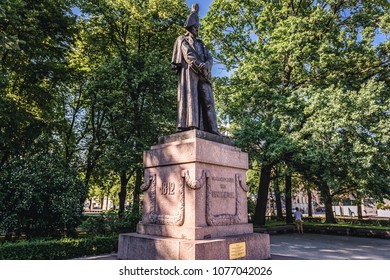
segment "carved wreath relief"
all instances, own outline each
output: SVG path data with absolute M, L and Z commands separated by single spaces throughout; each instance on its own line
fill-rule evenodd
M 149 190 L 151 204 L 149 213 L 147 213 L 149 217 L 149 221 L 154 224 L 172 225 L 179 226 L 184 225 L 185 210 L 185 187 L 193 191 L 199 190 L 206 187 L 206 221 L 209 226 L 228 225 L 240 223 L 242 215 L 241 210 L 246 205 L 241 205 L 241 201 L 239 198 L 239 192 L 247 192 L 248 188 L 241 178 L 241 174 L 235 174 L 235 178 L 211 176 L 209 170 L 203 170 L 200 178 L 191 179 L 189 170 L 183 170 L 181 174 L 181 182 L 178 184 L 171 182 L 167 183 L 163 182 L 157 186 L 156 179 L 156 174 L 150 174 L 148 180 L 141 186 L 141 190 L 145 192 Z M 168 215 L 159 213 L 157 205 L 157 191 L 160 196 L 165 197 L 174 195 L 178 195 L 178 208 L 175 215 Z M 220 213 L 213 213 L 213 207 L 225 203 L 229 203 L 229 201 L 234 203 L 234 214 Z M 231 188 L 227 187 L 228 184 Z
M 149 190 L 151 206 L 150 204 L 150 210 L 148 214 L 149 220 L 152 224 L 156 224 L 171 225 L 179 226 L 183 225 L 184 221 L 184 188 L 183 184 L 176 185 L 175 183 L 171 182 L 162 182 L 157 188 L 156 178 L 156 174 L 149 174 L 149 180 L 141 186 L 141 190 L 145 191 Z M 168 215 L 159 213 L 157 209 L 157 191 L 159 191 L 159 194 L 164 197 L 171 196 L 178 194 L 178 207 L 177 211 L 175 215 Z
M 241 210 L 246 205 L 242 205 L 241 199 L 239 199 L 240 192 L 248 190 L 248 187 L 242 182 L 240 174 L 235 174 L 235 178 L 223 177 L 213 177 L 209 180 L 207 184 L 206 201 L 206 220 L 208 225 L 211 226 L 228 225 L 242 223 L 241 217 L 243 217 L 243 214 Z M 225 214 L 227 213 L 215 214 L 213 213 L 212 208 L 213 204 L 218 203 L 228 203 L 229 199 L 235 201 L 234 206 L 234 214 Z M 233 192 L 228 190 L 230 189 L 225 186 L 228 184 L 234 184 Z M 221 200 L 217 200 L 219 197 Z M 213 185 L 211 185 L 210 180 Z M 219 188 L 217 187 L 219 184 Z

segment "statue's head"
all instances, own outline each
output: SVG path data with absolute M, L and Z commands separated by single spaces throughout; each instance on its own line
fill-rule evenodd
M 195 36 L 199 35 L 198 34 L 199 26 L 199 5 L 196 3 L 192 5 L 192 8 L 191 13 L 188 17 L 187 20 L 184 25 L 185 28 L 191 33 Z

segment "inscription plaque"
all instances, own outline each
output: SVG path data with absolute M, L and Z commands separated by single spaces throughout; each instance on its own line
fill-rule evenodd
M 238 243 L 233 243 L 229 245 L 229 258 L 230 260 L 237 259 L 241 258 L 246 257 L 246 242 L 240 242 Z
M 211 176 L 209 181 L 210 195 L 211 200 L 210 203 L 210 208 L 212 215 L 216 216 L 217 215 L 235 215 L 236 209 L 235 204 L 236 206 L 236 199 L 235 182 L 234 178 L 230 177 L 215 176 Z M 220 207 L 222 203 L 225 207 Z
M 238 224 L 242 222 L 244 211 L 242 205 L 247 202 L 242 200 L 243 198 L 242 191 L 246 192 L 248 190 L 243 187 L 240 174 L 235 174 L 235 177 L 211 176 L 207 176 L 206 207 L 206 219 L 209 226 Z

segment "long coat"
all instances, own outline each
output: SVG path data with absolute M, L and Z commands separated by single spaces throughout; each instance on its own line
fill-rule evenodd
M 194 39 L 189 32 L 184 36 L 179 36 L 175 42 L 172 60 L 172 67 L 177 70 L 179 78 L 178 81 L 178 93 L 177 98 L 178 105 L 177 128 L 178 131 L 195 128 L 202 130 L 204 129 L 203 123 L 201 103 L 199 99 L 199 83 L 210 83 L 209 81 L 210 77 L 203 77 L 198 73 L 195 72 L 195 68 L 201 63 L 205 63 L 208 73 L 211 73 L 213 61 L 209 51 L 202 41 L 199 39 Z

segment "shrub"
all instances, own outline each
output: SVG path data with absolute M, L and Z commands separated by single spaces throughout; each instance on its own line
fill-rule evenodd
M 136 231 L 137 224 L 140 219 L 140 214 L 135 214 L 131 211 L 127 211 L 123 213 L 122 217 L 119 218 L 117 211 L 108 211 L 110 212 L 105 212 L 97 216 L 93 216 L 89 217 L 81 224 L 80 228 L 88 233 L 96 235 L 97 234 L 115 233 L 132 232 Z
M 7 242 L 0 246 L 0 259 L 15 260 L 47 260 L 70 259 L 79 257 L 109 253 L 117 251 L 118 241 L 118 235 L 114 236 L 101 236 L 85 238 L 73 239 L 49 240 L 44 240 L 26 241 L 15 243 Z
M 12 234 L 20 235 L 25 234 L 29 238 L 36 237 L 63 236 L 65 232 L 74 234 L 74 228 L 78 226 L 81 222 L 83 202 L 86 195 L 86 187 L 78 177 L 77 170 L 67 165 L 58 153 L 44 151 L 40 151 L 36 153 L 31 152 L 22 157 L 16 157 L 3 166 L 0 172 L 0 232 L 5 232 L 9 238 Z
M 338 223 L 355 225 L 370 226 L 380 226 L 389 227 L 390 225 L 390 220 L 385 220 L 367 219 L 362 219 L 344 218 L 341 218 L 337 219 L 337 221 Z
M 303 217 L 303 219 L 302 217 L 303 221 L 316 223 L 320 223 L 322 222 L 322 218 L 320 217 Z

